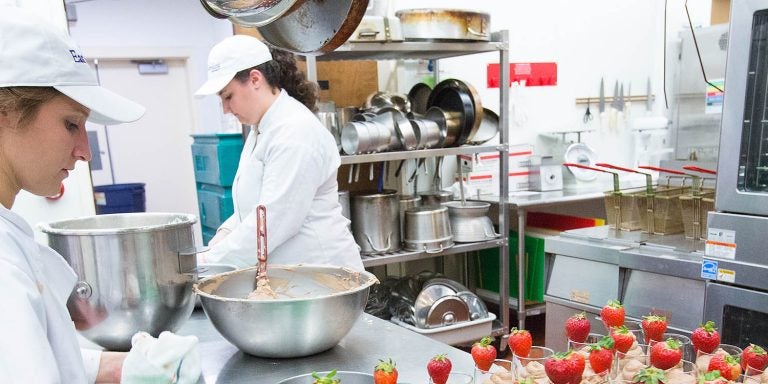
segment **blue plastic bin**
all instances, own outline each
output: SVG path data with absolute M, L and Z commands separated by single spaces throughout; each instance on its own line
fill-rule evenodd
M 128 213 L 133 212 L 145 212 L 146 208 L 145 187 L 145 183 L 128 183 L 124 184 L 115 184 L 99 186 L 94 186 L 94 197 L 97 214 Z

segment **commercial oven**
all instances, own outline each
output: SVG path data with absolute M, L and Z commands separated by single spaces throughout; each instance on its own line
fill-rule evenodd
M 768 0 L 745 0 L 731 2 L 731 12 L 726 71 L 724 104 L 721 129 L 715 204 L 715 211 L 709 213 L 704 258 L 701 265 L 701 276 L 706 279 L 705 318 L 716 322 L 721 330 L 722 342 L 742 346 L 752 343 L 768 346 L 768 253 L 768 140 Z

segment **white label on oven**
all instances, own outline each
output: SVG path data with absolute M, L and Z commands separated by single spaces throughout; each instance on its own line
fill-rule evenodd
M 735 231 L 715 228 L 709 228 L 707 239 L 705 246 L 705 254 L 708 256 L 727 259 L 735 259 L 736 246 L 735 239 Z
M 730 283 L 734 283 L 735 281 L 735 271 L 731 270 L 723 269 L 718 269 L 718 275 L 717 280 Z

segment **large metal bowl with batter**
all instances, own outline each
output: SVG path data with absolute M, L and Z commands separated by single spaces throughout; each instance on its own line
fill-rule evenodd
M 243 352 L 260 357 L 275 358 L 290 358 L 311 355 L 335 347 L 351 329 L 365 308 L 370 287 L 379 282 L 374 275 L 366 271 L 354 271 L 347 268 L 318 265 L 271 265 L 266 268 L 270 286 L 277 294 L 275 298 L 257 299 L 247 299 L 248 295 L 255 290 L 256 267 L 216 275 L 200 280 L 193 288 L 200 298 L 204 310 L 214 326 L 222 336 Z

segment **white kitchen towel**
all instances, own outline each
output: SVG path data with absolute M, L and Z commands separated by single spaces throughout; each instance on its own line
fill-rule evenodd
M 124 362 L 121 380 L 122 384 L 139 384 L 172 383 L 182 384 L 191 383 L 197 383 L 201 372 L 200 360 L 197 350 L 198 338 L 194 336 L 180 336 L 166 330 L 156 338 L 144 332 L 138 332 L 132 338 L 132 347 Z

